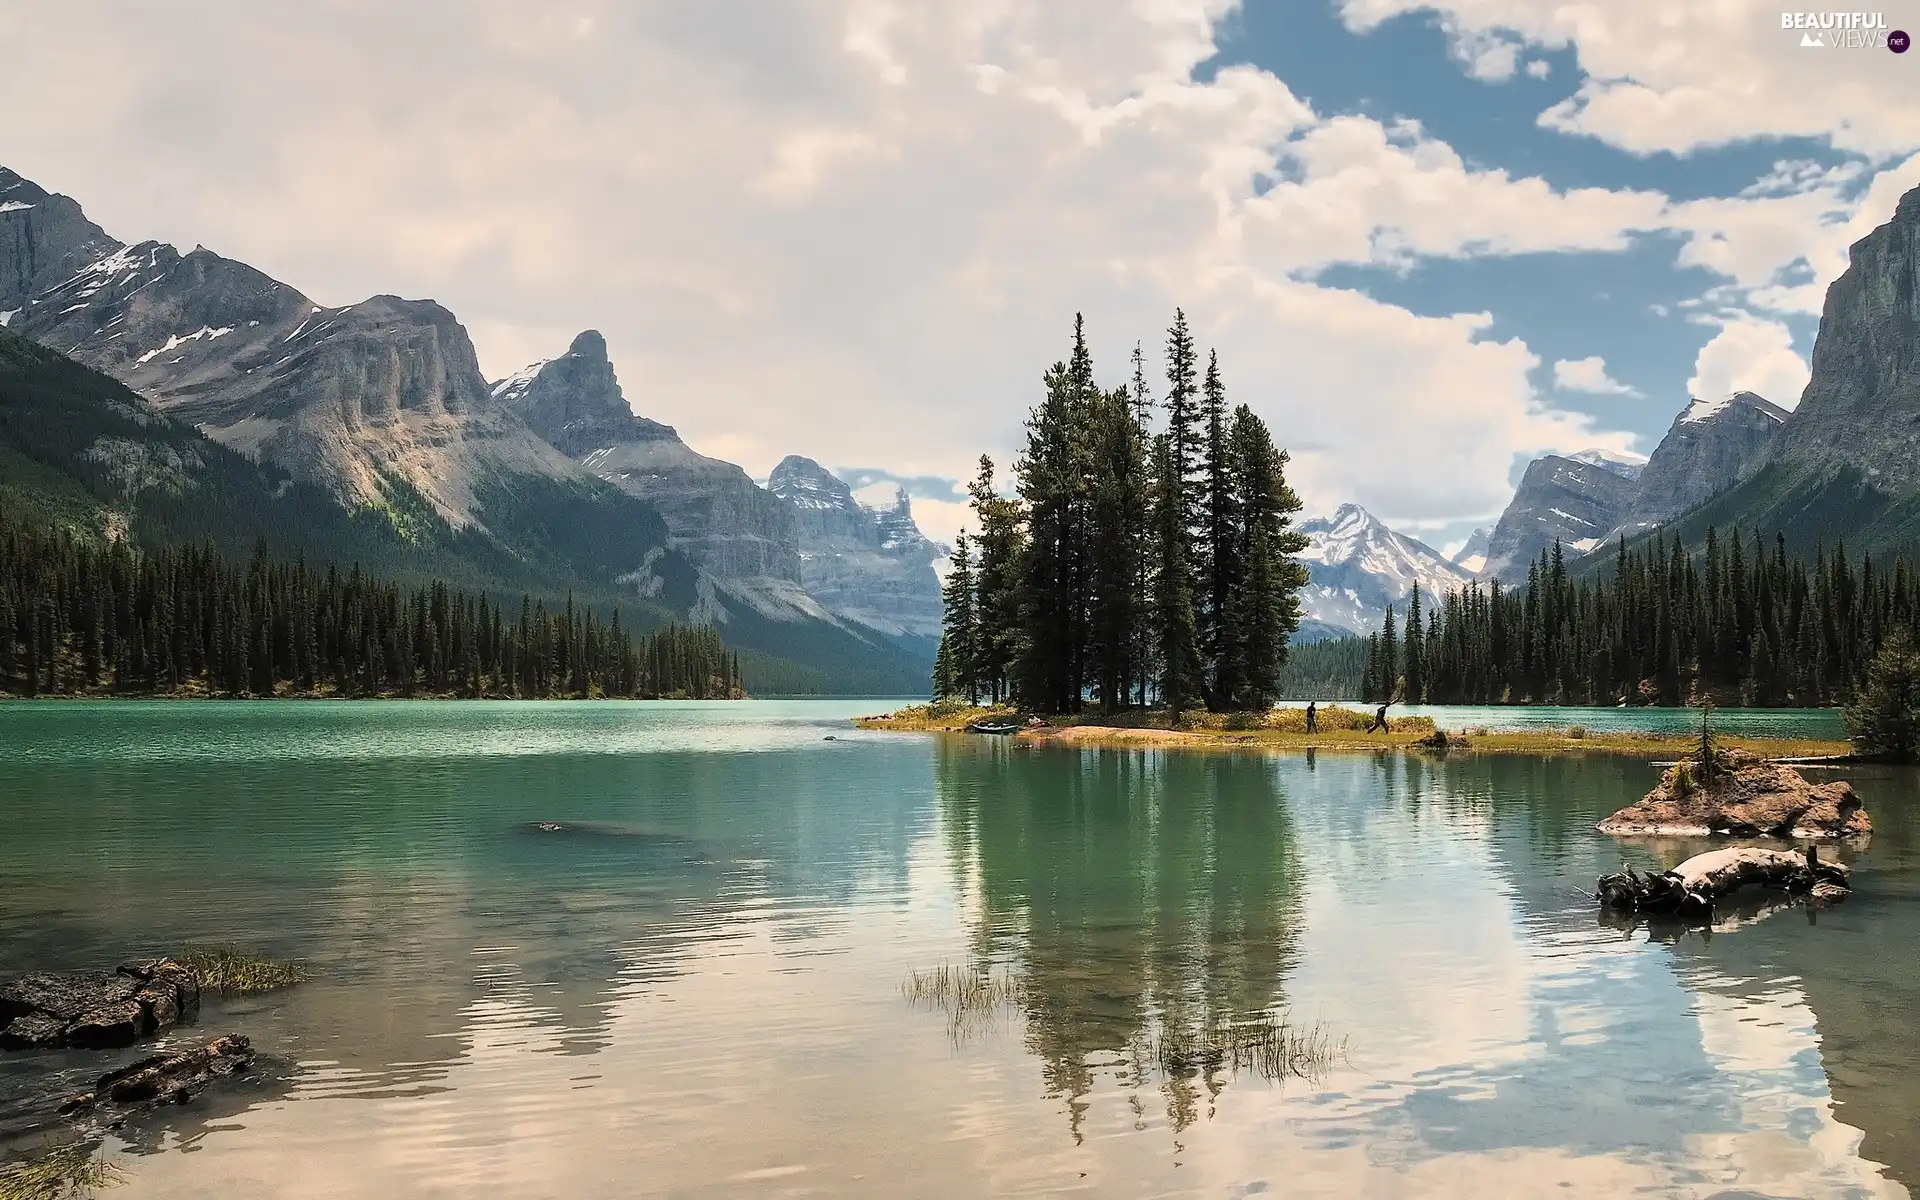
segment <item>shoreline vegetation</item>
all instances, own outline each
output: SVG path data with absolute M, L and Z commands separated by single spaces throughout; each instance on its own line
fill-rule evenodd
M 1339 751 L 1420 750 L 1437 728 L 1427 716 L 1389 716 L 1389 733 L 1365 733 L 1373 713 L 1331 705 L 1318 709 L 1319 731 L 1307 734 L 1304 709 L 1283 708 L 1264 713 L 1183 713 L 1176 725 L 1164 709 L 1130 711 L 1110 717 L 1087 714 L 1047 717 L 1043 725 L 1028 727 L 1009 737 L 1022 744 L 1040 746 L 1298 751 Z M 1683 757 L 1699 745 L 1696 733 L 1600 732 L 1572 725 L 1538 730 L 1494 731 L 1478 728 L 1449 732 L 1448 753 L 1601 753 L 1671 759 Z M 1026 721 L 1029 715 L 1010 707 L 936 703 L 857 718 L 857 727 L 878 731 L 960 734 L 973 722 L 996 719 Z M 1843 738 L 1773 737 L 1716 734 L 1716 744 L 1774 758 L 1822 758 L 1847 756 L 1852 748 Z

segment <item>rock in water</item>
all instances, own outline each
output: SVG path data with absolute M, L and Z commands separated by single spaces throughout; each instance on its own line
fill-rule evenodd
M 247 1037 L 230 1033 L 197 1048 L 173 1054 L 156 1055 L 100 1077 L 93 1091 L 74 1098 L 62 1105 L 60 1111 L 72 1114 L 108 1104 L 123 1107 L 183 1102 L 213 1081 L 245 1071 L 254 1062 L 254 1052 Z
M 1701 764 L 1692 760 L 1678 764 L 1664 773 L 1659 784 L 1639 802 L 1615 812 L 1597 825 L 1602 832 L 1627 835 L 1698 836 L 1718 834 L 1804 838 L 1846 837 L 1870 833 L 1871 821 L 1850 784 L 1844 781 L 1813 785 L 1792 768 L 1740 750 L 1725 750 L 1718 754 L 1719 765 L 1711 779 L 1701 780 Z
M 116 972 L 67 975 L 34 973 L 0 989 L 0 1049 L 30 1049 L 123 1046 L 197 1015 L 200 997 L 199 979 L 190 968 L 167 958 L 124 964 Z

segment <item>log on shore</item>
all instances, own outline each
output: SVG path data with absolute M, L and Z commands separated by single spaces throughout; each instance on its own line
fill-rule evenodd
M 1694 917 L 1710 917 L 1716 901 L 1745 886 L 1755 885 L 1827 902 L 1838 901 L 1848 895 L 1848 869 L 1841 863 L 1821 860 L 1811 845 L 1801 854 L 1763 848 L 1737 847 L 1711 851 L 1694 857 L 1663 873 L 1642 873 L 1624 865 L 1622 872 L 1599 877 L 1595 898 L 1606 907 L 1617 910 Z
M 100 1077 L 93 1091 L 74 1097 L 61 1106 L 61 1112 L 70 1114 L 110 1107 L 122 1109 L 185 1102 L 214 1081 L 243 1072 L 252 1066 L 255 1056 L 247 1037 L 229 1033 L 199 1047 L 180 1052 L 152 1056 Z

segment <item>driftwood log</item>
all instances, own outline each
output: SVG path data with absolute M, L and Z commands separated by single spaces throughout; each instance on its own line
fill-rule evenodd
M 1838 901 L 1848 894 L 1848 870 L 1842 863 L 1821 860 L 1811 845 L 1801 854 L 1763 848 L 1735 847 L 1711 851 L 1689 859 L 1669 871 L 1645 874 L 1625 865 L 1620 873 L 1605 875 L 1598 880 L 1596 898 L 1603 906 L 1616 910 L 1688 917 L 1710 917 L 1718 900 L 1749 884 L 1828 902 Z
M 100 1077 L 93 1091 L 74 1097 L 61 1106 L 61 1112 L 70 1114 L 94 1111 L 101 1108 L 127 1109 L 185 1102 L 213 1081 L 243 1072 L 253 1064 L 255 1056 L 247 1037 L 230 1033 L 194 1049 L 168 1054 L 155 1055 Z

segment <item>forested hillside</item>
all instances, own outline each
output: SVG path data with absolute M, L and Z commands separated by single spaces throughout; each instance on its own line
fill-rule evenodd
M 243 567 L 208 546 L 139 554 L 126 544 L 22 529 L 0 515 L 0 693 L 27 695 L 418 696 L 547 698 L 646 697 L 732 698 L 743 694 L 738 661 L 710 628 L 669 626 L 635 642 L 617 609 L 607 619 L 572 602 L 556 612 L 525 595 L 514 609 L 439 583 L 411 589 L 361 571 L 272 562 L 263 546 Z

